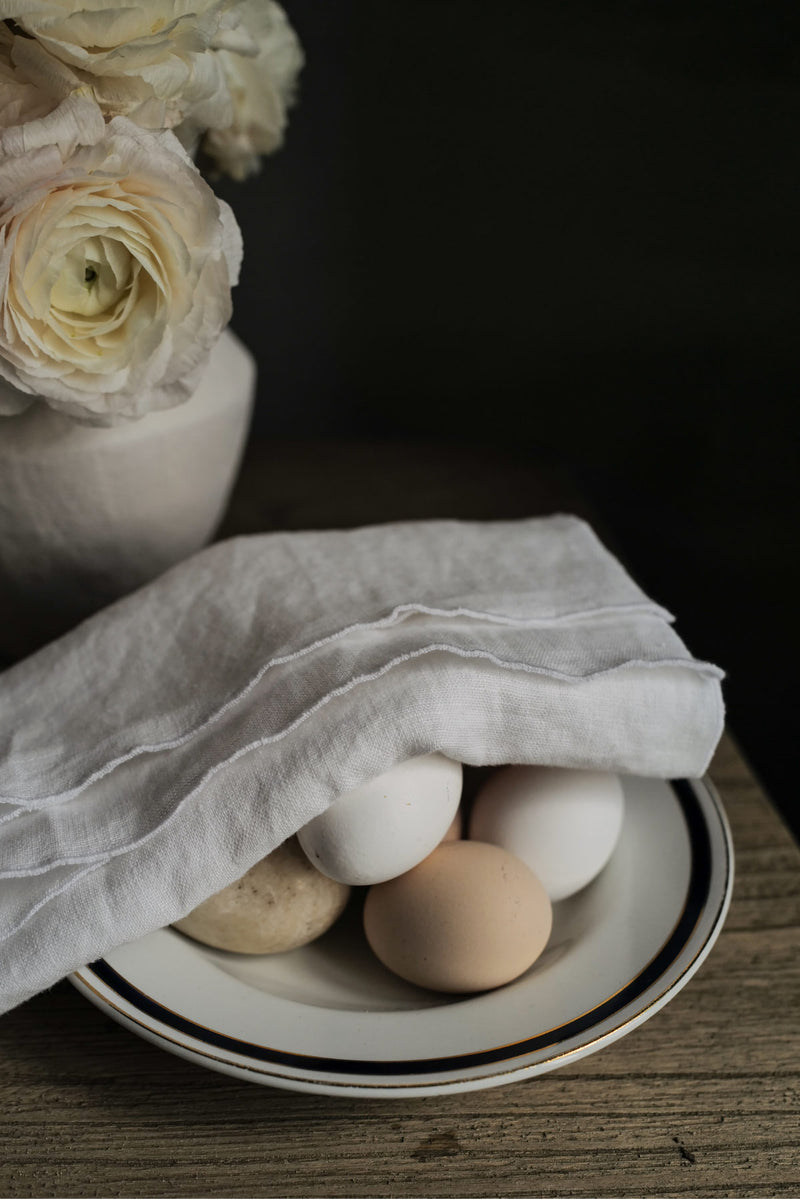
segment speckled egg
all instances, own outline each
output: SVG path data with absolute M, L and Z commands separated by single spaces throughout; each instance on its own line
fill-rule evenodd
M 242 878 L 207 899 L 172 926 L 194 939 L 212 947 L 247 954 L 272 954 L 305 945 L 323 934 L 344 911 L 350 892 L 350 887 L 330 879 L 313 868 L 295 838 L 291 838 L 249 870 Z

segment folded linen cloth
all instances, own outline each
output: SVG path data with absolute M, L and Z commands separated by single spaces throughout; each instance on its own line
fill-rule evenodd
M 259 535 L 223 542 L 193 557 L 0 676 L 0 1012 L 8 1009 L 118 945 L 166 925 L 239 876 L 343 793 L 411 756 L 437 751 L 468 764 L 539 763 L 668 777 L 702 775 L 722 731 L 721 670 L 694 659 L 670 626 L 670 615 L 649 600 L 582 520 L 560 515 L 512 522 L 429 521 L 341 531 Z

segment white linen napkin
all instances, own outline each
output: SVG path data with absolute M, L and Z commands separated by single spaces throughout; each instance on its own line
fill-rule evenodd
M 195 556 L 0 676 L 0 1012 L 13 1006 L 116 946 L 172 922 L 238 877 L 342 794 L 410 756 L 439 751 L 467 764 L 539 763 L 668 777 L 702 775 L 722 731 L 721 670 L 694 659 L 670 626 L 671 616 L 648 599 L 582 520 L 561 516 L 501 523 L 419 522 L 343 531 L 261 535 L 225 541 Z

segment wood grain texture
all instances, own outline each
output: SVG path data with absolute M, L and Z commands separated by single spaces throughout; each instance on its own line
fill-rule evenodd
M 227 1078 L 163 1052 L 112 1023 L 65 982 L 0 1019 L 0 1195 L 9 1197 L 94 1196 L 227 1196 L 380 1199 L 540 1196 L 794 1197 L 800 1195 L 800 852 L 728 736 L 720 745 L 711 773 L 730 819 L 736 850 L 735 893 L 727 924 L 709 957 L 685 989 L 643 1026 L 604 1050 L 541 1078 L 482 1091 L 421 1099 L 357 1100 L 282 1092 Z M 326 506 L 325 493 L 335 474 L 325 456 L 310 447 L 299 462 L 272 449 L 250 457 L 225 532 L 438 515 L 500 517 L 564 508 L 580 511 L 580 502 L 555 475 L 542 474 L 539 490 L 528 487 L 529 471 L 503 471 L 508 487 L 501 500 L 491 491 L 498 472 L 478 451 L 454 451 L 416 463 L 418 492 L 397 498 L 403 458 L 366 447 L 351 448 L 337 464 L 345 490 Z

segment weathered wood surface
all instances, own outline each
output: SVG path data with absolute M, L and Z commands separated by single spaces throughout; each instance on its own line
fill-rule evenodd
M 638 1196 L 800 1196 L 800 851 L 727 737 L 711 771 L 731 821 L 736 849 L 735 896 L 726 925 L 710 956 L 684 990 L 646 1024 L 597 1054 L 541 1078 L 483 1091 L 422 1099 L 354 1100 L 295 1094 L 235 1081 L 160 1051 L 111 1022 L 64 983 L 0 1019 L 0 1196 L 206 1196 L 303 1197 Z M 286 469 L 275 492 L 287 497 L 284 509 L 264 510 L 254 469 L 240 494 L 234 528 L 245 530 L 327 523 L 318 490 Z M 430 501 L 396 512 L 390 486 L 372 502 L 376 520 L 405 515 L 514 515 L 537 510 L 538 500 L 510 474 L 505 511 L 478 495 L 474 512 L 445 503 L 453 485 L 443 482 L 441 512 Z M 358 500 L 346 514 L 338 502 L 341 524 L 361 520 Z

